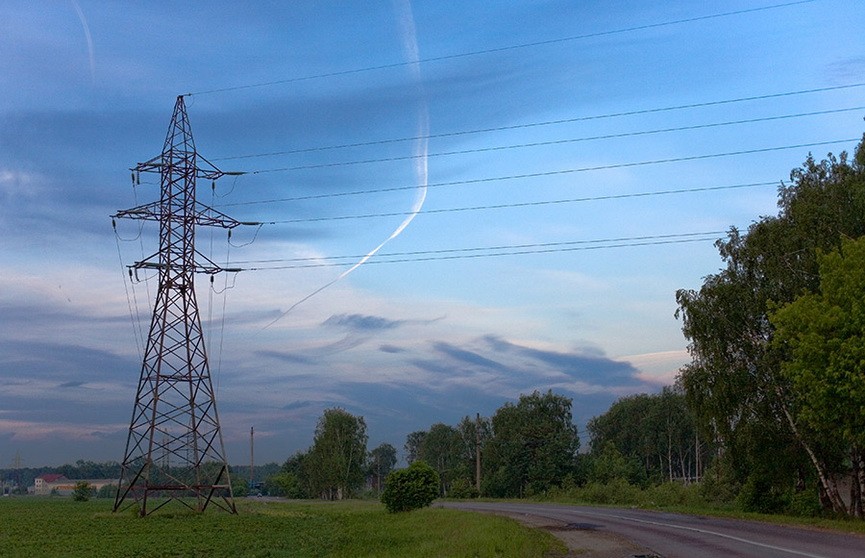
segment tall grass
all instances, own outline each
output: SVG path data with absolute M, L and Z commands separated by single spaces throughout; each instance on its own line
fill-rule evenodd
M 561 543 L 547 533 L 528 529 L 509 519 L 436 508 L 391 515 L 378 503 L 356 501 L 339 503 L 242 501 L 238 502 L 239 514 L 235 516 L 214 510 L 201 514 L 177 510 L 140 518 L 131 513 L 112 514 L 109 501 L 74 502 L 70 499 L 22 497 L 0 499 L 0 555 L 12 557 L 187 557 L 191 558 L 242 557 L 268 558 L 285 557 L 402 557 L 446 556 L 493 557 L 563 556 L 567 552 Z

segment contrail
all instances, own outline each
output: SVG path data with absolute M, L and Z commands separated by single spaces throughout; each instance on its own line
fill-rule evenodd
M 78 3 L 77 0 L 70 0 L 70 1 L 74 8 L 82 25 L 86 40 L 88 49 L 88 54 L 91 77 L 91 81 L 95 83 L 95 59 L 92 39 L 88 24 L 83 12 Z
M 344 278 L 365 263 L 385 246 L 389 242 L 401 234 L 423 208 L 428 189 L 428 147 L 429 125 L 429 111 L 420 72 L 420 60 L 412 8 L 409 0 L 393 0 L 394 7 L 397 12 L 399 27 L 405 55 L 414 78 L 419 101 L 418 114 L 418 131 L 414 146 L 416 159 L 415 170 L 418 183 L 417 193 L 410 213 L 388 237 L 364 256 L 356 263 L 331 281 L 320 287 L 296 302 L 262 329 L 268 328 L 291 312 L 298 306 Z

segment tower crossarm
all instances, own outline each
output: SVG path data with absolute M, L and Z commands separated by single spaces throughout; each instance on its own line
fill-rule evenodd
M 257 226 L 262 224 L 258 222 L 242 222 L 232 218 L 225 214 L 204 204 L 196 202 L 194 213 L 194 224 L 200 226 L 212 226 L 230 229 L 243 225 L 250 226 Z M 162 210 L 160 201 L 156 201 L 129 209 L 117 211 L 111 218 L 125 218 L 139 220 L 160 221 L 163 217 L 164 213 Z
M 239 176 L 246 173 L 238 171 L 223 171 L 219 169 L 200 154 L 196 152 L 195 154 L 197 161 L 194 169 L 195 177 L 210 180 L 216 180 L 224 176 Z M 170 161 L 165 161 L 165 154 L 160 154 L 144 162 L 140 162 L 134 167 L 129 169 L 134 173 L 140 173 L 144 172 L 161 173 L 168 167 L 173 167 L 175 163 Z

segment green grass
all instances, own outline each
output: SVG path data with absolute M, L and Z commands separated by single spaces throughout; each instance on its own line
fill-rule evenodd
M 534 500 L 570 504 L 619 507 L 631 507 L 660 510 L 691 515 L 702 515 L 759 521 L 777 524 L 834 530 L 840 532 L 865 534 L 865 520 L 850 518 L 812 517 L 757 513 L 741 511 L 734 503 L 718 503 L 708 502 L 701 496 L 697 485 L 686 486 L 669 483 L 644 489 L 629 485 L 623 481 L 615 481 L 606 485 L 588 485 L 570 490 L 557 492 Z
M 199 514 L 176 508 L 162 510 L 146 518 L 139 518 L 132 512 L 111 514 L 111 501 L 74 502 L 69 499 L 21 497 L 0 499 L 0 555 L 11 557 L 184 557 L 195 558 L 238 557 L 410 557 L 436 556 L 496 557 L 563 556 L 566 552 L 564 546 L 548 533 L 528 529 L 509 519 L 438 508 L 389 515 L 379 503 L 355 501 L 335 503 L 319 502 L 270 502 L 254 500 L 239 500 L 237 516 L 214 510 Z

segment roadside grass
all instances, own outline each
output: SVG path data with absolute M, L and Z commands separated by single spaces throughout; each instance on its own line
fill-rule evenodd
M 507 557 L 564 556 L 567 552 L 563 544 L 548 533 L 527 528 L 508 518 L 439 508 L 428 508 L 407 513 L 389 514 L 380 503 L 358 501 L 328 502 L 238 500 L 238 516 L 215 510 L 200 514 L 179 509 L 169 510 L 165 508 L 146 518 L 139 518 L 133 512 L 111 513 L 111 501 L 75 502 L 69 499 L 25 497 L 0 499 L 0 555 L 12 557 L 138 557 L 181 558 L 247 557 L 262 558 L 293 557 L 417 557 L 434 556 Z
M 536 496 L 533 500 L 568 504 L 617 507 L 627 507 L 652 510 L 660 510 L 677 513 L 759 521 L 777 524 L 834 530 L 847 533 L 865 534 L 865 520 L 849 518 L 817 517 L 743 512 L 734 502 L 710 502 L 703 497 L 697 485 L 686 486 L 678 483 L 667 483 L 643 489 L 629 484 L 624 481 L 614 481 L 608 484 L 588 484 L 582 487 L 565 490 L 557 490 L 543 496 Z

